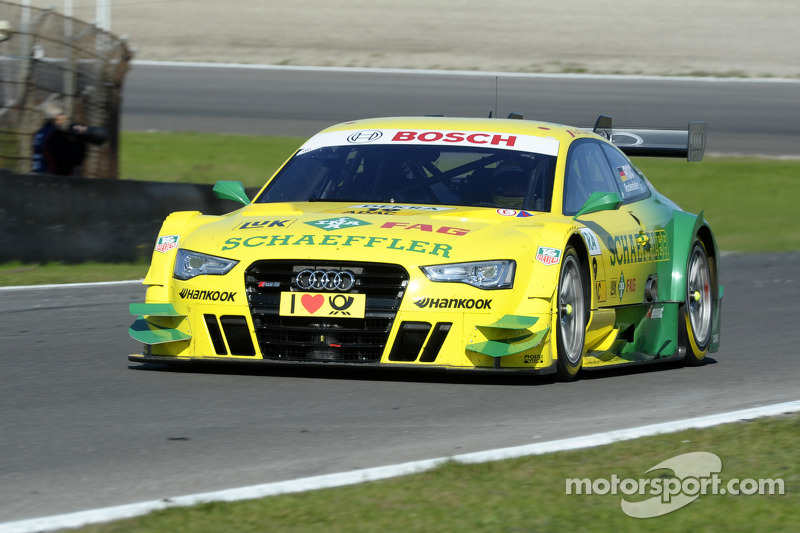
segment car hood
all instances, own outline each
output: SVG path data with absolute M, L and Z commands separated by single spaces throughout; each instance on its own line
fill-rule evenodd
M 563 220 L 548 214 L 506 209 L 439 206 L 326 202 L 307 202 L 303 203 L 254 204 L 222 217 L 208 217 L 208 222 L 180 238 L 182 248 L 243 261 L 262 259 L 338 259 L 388 262 L 419 265 L 452 262 L 531 257 L 539 235 L 546 224 Z

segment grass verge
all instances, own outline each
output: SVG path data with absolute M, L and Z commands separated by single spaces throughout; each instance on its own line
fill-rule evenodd
M 797 199 L 800 195 L 800 161 L 739 157 L 710 157 L 699 163 L 689 163 L 685 161 L 653 158 L 637 158 L 635 162 L 657 189 L 689 212 L 698 213 L 702 210 L 715 233 L 719 245 L 722 250 L 750 253 L 771 251 L 775 252 L 800 250 L 800 234 L 794 230 Z
M 302 138 L 183 132 L 122 132 L 120 147 L 120 178 L 155 181 L 213 184 L 220 180 L 239 180 L 247 187 L 260 187 L 306 139 Z
M 114 281 L 141 279 L 146 275 L 149 264 L 144 262 L 138 263 L 122 263 L 118 264 L 89 262 L 80 264 L 66 264 L 57 262 L 42 264 L 33 264 L 17 262 L 0 264 L 0 286 L 19 286 L 32 285 Z
M 796 531 L 800 494 L 800 465 L 796 443 L 800 435 L 800 415 L 790 415 L 638 439 L 595 448 L 472 465 L 449 463 L 430 472 L 378 482 L 232 503 L 215 503 L 155 512 L 143 517 L 79 529 L 84 533 L 193 531 L 197 533 L 226 531 L 249 532 L 339 532 L 560 531 L 604 532 L 609 531 L 672 532 Z M 784 495 L 703 495 L 689 505 L 663 516 L 644 519 L 629 518 L 620 508 L 621 500 L 644 501 L 652 495 L 566 494 L 566 479 L 639 479 L 673 477 L 672 470 L 646 471 L 673 456 L 696 451 L 715 453 L 722 460 L 721 488 L 731 480 L 768 479 L 783 481 Z

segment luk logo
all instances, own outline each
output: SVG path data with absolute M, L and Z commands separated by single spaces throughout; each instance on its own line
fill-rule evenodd
M 348 217 L 337 217 L 339 218 L 334 218 L 308 222 L 306 224 L 328 231 L 337 230 L 350 227 L 355 227 L 367 225 L 371 223 L 357 219 Z
M 566 480 L 566 494 L 586 495 L 591 494 L 605 495 L 610 494 L 617 495 L 621 492 L 625 497 L 648 495 L 652 497 L 639 501 L 630 501 L 623 496 L 620 503 L 623 513 L 634 518 L 650 518 L 664 515 L 679 509 L 695 501 L 700 495 L 766 495 L 785 494 L 784 479 L 743 479 L 735 478 L 723 483 L 719 476 L 722 469 L 722 463 L 719 456 L 708 452 L 690 452 L 666 460 L 648 469 L 645 474 L 661 470 L 671 470 L 674 475 L 670 476 L 662 475 L 652 478 L 620 478 L 613 474 L 610 479 L 580 479 L 574 478 Z
M 377 130 L 364 130 L 362 131 L 356 132 L 348 136 L 347 140 L 349 143 L 360 144 L 372 142 L 381 138 L 382 136 L 382 132 Z
M 291 225 L 295 220 L 287 219 L 285 220 L 263 220 L 247 222 L 240 224 L 234 228 L 238 230 L 251 229 L 260 229 L 278 227 L 283 228 Z

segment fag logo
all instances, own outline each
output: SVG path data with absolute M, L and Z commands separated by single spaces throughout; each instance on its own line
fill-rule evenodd
M 339 217 L 335 218 L 314 221 L 310 222 L 306 222 L 306 224 L 328 231 L 337 230 L 345 228 L 369 225 L 371 223 L 349 217 Z
M 157 251 L 161 253 L 165 253 L 173 249 L 177 248 L 179 240 L 179 235 L 169 235 L 167 236 L 159 236 L 155 249 Z
M 552 248 L 540 246 L 539 245 L 536 256 L 536 260 L 540 262 L 545 265 L 555 265 L 559 263 L 562 251 L 559 249 Z

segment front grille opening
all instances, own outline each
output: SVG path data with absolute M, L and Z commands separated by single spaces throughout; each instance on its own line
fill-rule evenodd
M 416 360 L 431 328 L 430 324 L 426 322 L 403 322 L 400 326 L 398 333 L 389 356 L 390 361 L 412 362 Z
M 433 329 L 433 331 L 420 357 L 420 362 L 434 362 L 439 353 L 452 326 L 452 323 L 436 323 Z
M 205 323 L 215 351 L 217 355 L 228 355 L 227 349 L 223 339 L 219 325 L 216 316 L 212 314 L 204 314 Z
M 246 317 L 239 315 L 225 315 L 220 317 L 220 321 L 232 355 L 253 356 L 256 354 L 247 322 Z
M 370 363 L 379 362 L 388 341 L 388 337 L 408 283 L 408 273 L 399 265 L 361 262 L 266 260 L 253 263 L 245 272 L 245 282 L 254 328 L 262 357 L 269 360 Z M 329 316 L 325 317 L 280 316 L 279 309 L 281 292 L 305 293 L 296 284 L 296 275 L 306 269 L 339 271 L 344 270 L 354 273 L 356 284 L 348 291 L 306 291 L 336 294 L 366 294 L 365 316 L 361 318 Z

